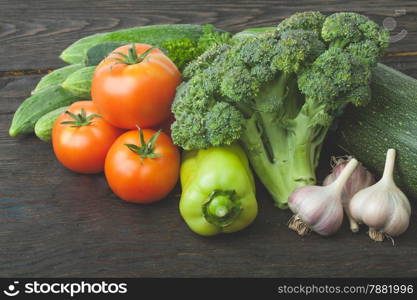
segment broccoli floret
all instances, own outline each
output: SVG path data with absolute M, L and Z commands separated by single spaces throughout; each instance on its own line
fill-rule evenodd
M 200 56 L 193 60 L 183 71 L 181 76 L 185 79 L 189 79 L 195 75 L 200 73 L 214 63 L 215 60 L 218 60 L 222 53 L 223 53 L 231 47 L 227 43 L 222 45 L 215 45 L 211 47 Z
M 231 38 L 231 34 L 230 33 L 217 30 L 214 26 L 210 24 L 207 24 L 203 26 L 203 34 L 199 39 L 197 45 L 198 48 L 201 53 L 210 48 L 214 45 L 221 45 L 225 43 L 228 43 Z
M 321 29 L 326 17 L 318 11 L 308 11 L 306 12 L 296 13 L 288 18 L 283 20 L 277 27 L 278 32 L 284 32 L 288 30 L 307 30 L 312 31 L 319 35 L 321 34 Z
M 231 38 L 231 34 L 226 32 L 220 31 L 210 24 L 203 25 L 203 33 L 197 41 L 188 38 L 184 38 L 173 40 L 167 41 L 161 45 L 161 48 L 167 52 L 169 57 L 176 65 L 182 71 L 186 65 L 190 62 L 198 57 L 213 46 L 220 45 L 227 43 Z
M 298 86 L 307 99 L 313 98 L 314 102 L 334 100 L 337 109 L 340 102 L 347 100 L 359 105 L 368 99 L 369 94 L 365 94 L 362 98 L 354 99 L 347 95 L 356 94 L 356 89 L 369 86 L 370 74 L 370 69 L 364 65 L 354 56 L 338 48 L 330 48 L 324 52 L 316 59 L 312 65 L 301 73 L 298 78 Z M 358 96 L 362 94 L 360 92 Z
M 162 44 L 161 47 L 164 52 L 168 54 L 169 58 L 174 62 L 177 67 L 181 70 L 192 60 L 201 55 L 201 52 L 197 46 L 197 42 L 194 41 L 188 38 L 182 38 L 175 40 L 170 40 Z
M 389 32 L 375 23 L 365 16 L 351 12 L 334 13 L 328 17 L 327 17 L 323 25 L 321 34 L 323 39 L 328 42 L 330 47 L 338 47 L 344 49 L 356 56 L 364 62 L 372 65 L 376 64 L 377 60 L 388 46 Z
M 298 72 L 304 65 L 312 62 L 326 49 L 325 45 L 319 40 L 319 36 L 312 31 L 298 30 L 289 30 L 282 33 L 280 38 L 276 46 L 277 48 L 277 53 L 273 59 L 273 62 L 279 70 L 289 73 L 290 72 Z
M 294 15 L 279 25 L 276 30 L 249 36 L 229 43 L 212 47 L 185 68 L 183 75 L 186 80 L 179 88 L 172 107 L 176 120 L 172 126 L 172 138 L 175 143 L 187 150 L 207 148 L 212 146 L 229 145 L 237 140 L 242 144 L 256 173 L 269 191 L 279 207 L 286 207 L 288 198 L 292 191 L 299 186 L 315 184 L 316 178 L 315 173 L 323 141 L 336 116 L 340 115 L 346 105 L 352 103 L 358 106 L 367 104 L 369 100 L 370 64 L 363 64 L 363 57 L 376 60 L 384 49 L 384 43 L 376 43 L 372 40 L 359 39 L 338 48 L 321 37 L 322 25 L 328 20 L 318 12 L 309 12 Z M 378 51 L 371 51 L 366 43 L 371 43 Z

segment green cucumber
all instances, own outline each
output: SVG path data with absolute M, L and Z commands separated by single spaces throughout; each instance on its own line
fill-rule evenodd
M 396 149 L 397 153 L 395 176 L 397 185 L 412 197 L 417 199 L 417 80 L 382 64 L 378 64 L 373 71 L 371 84 L 372 100 L 366 107 L 360 108 L 348 107 L 339 122 L 336 140 L 339 146 L 362 162 L 372 171 L 379 175 L 383 173 L 386 152 L 390 148 Z
M 76 101 L 83 98 L 73 94 L 59 85 L 56 85 L 45 89 L 24 100 L 15 113 L 13 117 L 9 132 L 10 136 L 16 136 L 20 134 L 33 132 L 35 124 L 39 119 L 41 117 L 47 113 L 57 108 L 71 104 Z
M 167 25 L 157 25 L 143 26 L 120 30 L 112 32 L 102 33 L 96 34 L 82 38 L 71 45 L 61 53 L 60 58 L 66 62 L 71 64 L 84 62 L 86 56 L 89 49 L 98 43 L 107 42 L 114 42 L 143 43 L 150 44 L 157 47 L 166 41 L 186 38 L 197 41 L 203 33 L 203 28 L 201 25 L 181 24 L 169 24 Z
M 74 65 L 69 65 L 55 70 L 48 74 L 42 77 L 41 79 L 34 90 L 32 91 L 32 95 L 41 91 L 42 90 L 51 86 L 58 85 L 62 83 L 69 75 L 83 67 L 83 64 L 72 64 Z
M 91 99 L 91 85 L 94 73 L 96 66 L 88 66 L 90 67 L 85 67 L 77 71 L 72 74 L 62 83 L 62 87 L 67 90 L 73 94 L 78 95 L 78 96 L 87 100 Z
M 35 135 L 40 139 L 46 142 L 50 141 L 51 139 L 52 134 L 52 130 L 54 123 L 59 116 L 63 113 L 65 112 L 68 107 L 69 106 L 64 106 L 56 109 L 42 116 L 36 123 L 34 129 Z
M 100 43 L 88 49 L 84 62 L 86 66 L 95 66 L 97 65 L 105 58 L 115 49 L 123 45 L 128 44 L 128 42 L 103 42 L 105 43 Z

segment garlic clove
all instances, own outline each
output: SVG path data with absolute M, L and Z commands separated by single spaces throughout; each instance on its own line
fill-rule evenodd
M 361 191 L 356 195 L 354 199 L 358 197 L 362 200 L 360 202 L 354 201 L 361 204 L 359 205 L 353 206 L 357 209 L 351 213 L 355 218 L 358 222 L 367 224 L 370 228 L 381 228 L 384 226 L 386 218 L 388 218 L 392 210 L 391 204 L 389 198 L 386 197 L 386 191 L 379 185 L 375 185 L 370 188 Z M 363 214 L 363 211 L 368 211 L 373 213 Z
M 320 187 L 316 186 L 304 186 L 296 189 L 293 192 L 290 196 L 288 202 L 289 208 L 296 214 L 298 213 L 301 208 L 301 204 L 303 203 L 305 198 L 311 197 L 311 195 L 315 195 L 315 193 L 319 193 L 321 191 Z M 305 204 L 305 205 L 314 204 L 314 201 L 310 201 Z M 308 206 L 307 211 L 311 210 Z M 312 211 L 316 211 L 315 209 Z
M 375 179 L 372 173 L 367 170 L 360 162 L 353 172 L 347 181 L 343 188 L 341 199 L 343 207 L 350 224 L 350 228 L 352 232 L 357 232 L 359 229 L 358 223 L 353 219 L 349 212 L 349 204 L 353 196 L 359 191 L 375 183 Z M 330 174 L 325 178 L 323 182 L 323 186 L 329 185 L 335 181 L 339 177 L 341 173 L 348 163 L 353 157 L 349 156 L 342 157 L 332 157 L 332 170 Z
M 346 208 L 344 208 L 344 211 L 347 216 L 348 217 L 350 230 L 355 233 L 359 231 L 359 225 L 350 214 Z
M 343 220 L 343 206 L 334 204 L 330 209 L 326 209 L 324 214 L 317 223 L 311 225 L 312 230 L 319 233 L 324 236 L 328 236 L 334 234 L 341 227 Z
M 390 198 L 395 202 L 395 208 L 389 222 L 383 227 L 384 232 L 391 236 L 397 236 L 403 233 L 408 229 L 411 213 L 411 207 L 407 197 L 406 198 L 405 194 L 400 190 L 398 188 L 396 192 L 391 192 Z
M 333 234 L 340 228 L 343 220 L 343 208 L 341 200 L 341 195 L 343 187 L 351 174 L 358 164 L 357 160 L 352 159 L 338 178 L 332 183 L 326 186 L 305 186 L 294 190 L 288 200 L 289 208 L 293 211 L 294 215 L 289 222 L 289 228 L 296 231 L 299 235 L 304 235 L 312 230 L 321 235 L 326 236 Z
M 306 186 L 297 188 L 293 191 L 288 200 L 288 204 L 290 209 L 294 214 L 293 218 L 291 218 L 289 224 L 289 228 L 295 231 L 300 235 L 304 235 L 310 232 L 312 224 L 315 224 L 320 217 L 322 209 L 321 204 L 321 199 L 315 199 L 315 195 L 320 193 L 321 191 L 320 187 L 316 186 Z M 302 219 L 297 215 L 301 215 L 304 217 Z M 305 199 L 310 199 L 309 201 L 305 201 Z
M 305 187 L 301 187 L 295 190 L 290 197 L 288 202 L 290 208 L 298 217 L 293 220 L 293 223 L 290 223 L 290 228 L 297 231 L 300 235 L 304 235 L 311 230 L 325 236 L 330 235 L 337 231 L 340 227 L 343 219 L 343 208 L 340 202 L 333 200 L 332 190 L 323 190 L 323 188 L 318 186 L 307 186 Z M 329 202 L 336 202 L 330 204 Z
M 391 237 L 400 235 L 408 229 L 411 212 L 411 207 L 407 197 L 396 185 L 393 178 L 393 174 L 395 159 L 395 149 L 388 149 L 386 161 L 383 175 L 380 181 L 373 185 L 358 192 L 351 200 L 349 206 L 349 211 L 351 215 L 357 222 L 365 224 L 369 226 L 368 236 L 375 241 L 383 241 L 386 236 Z

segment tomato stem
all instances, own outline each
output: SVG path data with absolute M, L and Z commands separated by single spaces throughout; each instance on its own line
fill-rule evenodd
M 159 130 L 154 134 L 153 134 L 147 143 L 146 142 L 144 138 L 143 130 L 139 127 L 137 126 L 139 132 L 140 140 L 140 146 L 133 144 L 125 144 L 130 150 L 141 157 L 142 159 L 147 158 L 157 158 L 161 156 L 161 155 L 154 152 L 155 146 L 157 139 L 161 133 L 163 131 Z
M 63 124 L 68 124 L 72 125 L 69 127 L 76 127 L 87 126 L 91 124 L 94 117 L 98 118 L 102 117 L 98 114 L 91 114 L 87 116 L 86 112 L 85 112 L 84 108 L 82 108 L 80 113 L 76 114 L 73 113 L 69 111 L 65 111 L 65 114 L 69 115 L 73 120 L 71 121 L 64 121 L 60 123 Z
M 117 61 L 117 63 L 131 65 L 141 63 L 153 49 L 157 48 L 156 47 L 152 47 L 145 51 L 145 52 L 138 56 L 137 52 L 136 51 L 136 47 L 134 43 L 133 42 L 131 46 L 128 50 L 128 54 L 120 53 L 122 52 L 113 52 L 113 53 L 121 56 L 123 58 L 115 58 L 113 59 Z

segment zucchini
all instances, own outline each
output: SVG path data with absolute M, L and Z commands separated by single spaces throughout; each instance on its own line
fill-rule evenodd
M 115 49 L 123 45 L 128 44 L 128 42 L 103 42 L 105 43 L 100 43 L 88 49 L 84 62 L 86 66 L 95 66 L 97 65 L 105 58 Z
M 46 114 L 39 119 L 36 123 L 34 129 L 35 135 L 40 139 L 46 142 L 50 141 L 51 139 L 52 134 L 52 130 L 54 123 L 59 116 L 63 113 L 65 112 L 68 107 L 69 106 L 64 106 L 56 109 Z
M 51 86 L 58 85 L 62 83 L 69 75 L 83 67 L 83 64 L 72 64 L 74 65 L 70 65 L 57 69 L 50 73 L 42 77 L 41 79 L 34 90 L 32 91 L 32 95 L 41 91 L 42 90 Z
M 340 120 L 336 137 L 336 142 L 340 147 L 360 160 L 371 170 L 380 175 L 383 173 L 386 152 L 390 147 L 397 150 L 396 171 L 396 184 L 412 197 L 417 198 L 417 80 L 382 64 L 378 64 L 372 74 L 371 88 L 372 92 L 372 100 L 367 107 L 359 108 L 349 107 Z
M 86 100 L 91 99 L 91 87 L 92 81 L 96 66 L 83 67 L 85 68 L 80 69 L 72 74 L 62 83 L 62 87 L 73 94 L 78 96 Z
M 78 63 L 82 63 L 85 59 L 88 49 L 99 43 L 106 42 L 110 42 L 147 43 L 159 47 L 163 43 L 170 40 L 181 39 L 186 38 L 197 41 L 203 33 L 203 26 L 199 25 L 183 24 L 169 24 L 167 25 L 155 25 L 143 26 L 120 30 L 112 32 L 102 33 L 96 34 L 82 38 L 71 45 L 61 53 L 60 58 L 64 61 L 71 64 Z
M 15 113 L 13 117 L 9 132 L 10 136 L 16 136 L 20 134 L 33 132 L 35 124 L 38 120 L 41 117 L 47 113 L 57 108 L 68 105 L 83 98 L 73 94 L 59 85 L 57 85 L 45 89 L 24 100 Z

